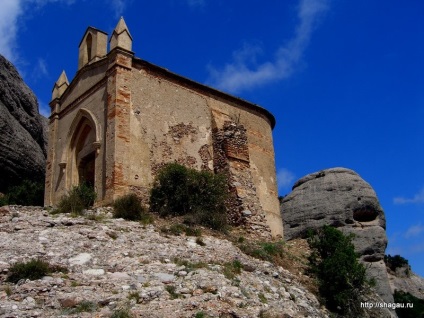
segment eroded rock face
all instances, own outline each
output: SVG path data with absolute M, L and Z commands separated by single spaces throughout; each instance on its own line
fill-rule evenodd
M 372 187 L 355 172 L 345 168 L 332 168 L 307 175 L 296 182 L 291 193 L 284 198 L 281 204 L 281 210 L 284 223 L 285 240 L 289 240 L 300 237 L 305 237 L 308 229 L 318 229 L 325 225 L 330 225 L 338 228 L 346 234 L 351 233 L 355 235 L 353 242 L 355 249 L 360 255 L 360 260 L 366 265 L 368 276 L 377 279 L 377 291 L 384 301 L 393 303 L 393 299 L 384 262 L 384 255 L 387 244 L 387 238 L 385 230 L 386 223 L 383 210 Z
M 37 180 L 43 180 L 45 173 L 46 147 L 46 119 L 39 114 L 38 103 L 34 94 L 23 81 L 15 67 L 0 54 L 0 192 L 5 191 L 9 185 L 16 184 L 25 179 Z

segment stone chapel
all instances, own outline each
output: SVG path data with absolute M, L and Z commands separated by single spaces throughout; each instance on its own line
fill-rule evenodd
M 278 198 L 272 131 L 275 124 L 274 116 L 264 108 L 173 73 L 168 70 L 136 57 L 132 49 L 133 39 L 123 18 L 121 18 L 108 41 L 107 33 L 92 27 L 88 27 L 79 45 L 78 71 L 70 83 L 64 71 L 54 85 L 50 104 L 48 156 L 47 160 L 45 192 L 45 205 L 54 205 L 74 186 L 82 182 L 92 185 L 97 193 L 97 205 L 108 204 L 124 194 L 135 192 L 144 202 L 148 202 L 149 191 L 159 168 L 170 162 L 176 162 L 195 169 L 226 173 L 229 178 L 228 184 L 232 200 L 229 207 L 230 219 L 235 223 L 241 223 L 258 232 L 270 233 L 274 236 L 283 235 L 283 229 Z

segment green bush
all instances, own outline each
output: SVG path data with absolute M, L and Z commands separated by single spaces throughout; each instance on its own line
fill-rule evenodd
M 391 256 L 390 254 L 384 256 L 384 260 L 386 264 L 386 266 L 395 272 L 397 268 L 400 268 L 406 266 L 407 268 L 409 267 L 408 260 L 399 255 Z
M 0 195 L 0 207 L 3 206 L 8 205 L 9 203 L 8 196 L 6 195 Z
M 9 272 L 7 278 L 8 282 L 16 283 L 22 279 L 28 279 L 33 280 L 40 279 L 53 271 L 53 267 L 50 267 L 49 263 L 39 259 L 33 259 L 25 263 L 20 262 L 16 263 L 9 269 Z
M 280 259 L 284 257 L 284 241 L 270 242 L 245 242 L 244 238 L 242 239 L 239 238 L 239 242 L 238 246 L 244 253 L 253 257 L 271 262 L 278 264 Z
M 225 204 L 228 190 L 225 176 L 204 171 L 197 171 L 175 163 L 171 163 L 163 167 L 158 173 L 151 191 L 150 204 L 151 210 L 157 212 L 162 216 L 178 216 L 185 215 L 187 223 L 197 224 L 201 224 L 216 230 L 226 231 L 227 227 L 227 218 Z
M 396 308 L 396 313 L 399 318 L 407 318 L 424 317 L 424 300 L 416 297 L 406 292 L 395 290 L 394 297 L 394 302 L 402 304 L 404 308 Z M 413 308 L 407 308 L 407 303 L 413 304 Z
M 117 199 L 113 204 L 113 218 L 122 218 L 127 220 L 136 221 L 147 221 L 144 223 L 151 223 L 151 216 L 147 214 L 140 201 L 136 194 L 132 193 L 123 196 Z
M 161 228 L 161 232 L 172 235 L 179 236 L 184 233 L 185 233 L 186 236 L 194 236 L 198 237 L 202 235 L 201 229 L 200 229 L 182 224 L 173 224 L 169 227 L 163 227 Z
M 114 311 L 110 318 L 132 318 L 133 316 L 128 309 L 124 309 L 122 308 Z
M 44 202 L 44 182 L 37 182 L 28 180 L 24 180 L 21 184 L 9 187 L 6 195 L 0 197 L 0 206 L 11 204 L 17 205 L 36 206 L 43 206 Z
M 70 213 L 78 215 L 82 215 L 84 209 L 86 209 L 93 205 L 96 198 L 96 193 L 93 188 L 83 182 L 81 185 L 75 186 L 70 190 L 68 194 L 63 196 L 59 202 L 57 210 L 55 210 L 55 213 Z
M 223 272 L 224 276 L 228 279 L 234 279 L 236 276 L 237 275 L 241 273 L 242 269 L 243 266 L 239 260 L 234 260 L 233 262 L 229 262 L 224 264 L 223 267 Z
M 364 292 L 369 283 L 366 278 L 365 272 L 365 268 L 358 260 L 352 242 L 352 236 L 346 236 L 340 231 L 335 228 L 329 226 L 325 226 L 314 234 L 309 236 L 308 242 L 312 250 L 312 252 L 309 258 L 311 271 L 317 276 L 320 295 L 323 299 L 328 309 L 347 317 L 353 317 L 360 316 L 360 297 Z

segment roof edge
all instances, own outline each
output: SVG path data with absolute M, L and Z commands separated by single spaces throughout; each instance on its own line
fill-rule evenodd
M 202 90 L 214 95 L 225 99 L 229 99 L 236 103 L 237 103 L 263 114 L 270 122 L 271 129 L 275 129 L 274 128 L 276 124 L 276 120 L 274 116 L 271 112 L 264 108 L 258 105 L 243 99 L 227 93 L 206 85 L 200 83 L 188 78 L 172 72 L 167 69 L 157 65 L 151 63 L 147 61 L 137 57 L 133 57 L 133 62 L 143 66 L 147 67 L 177 80 L 185 82 L 186 84 Z

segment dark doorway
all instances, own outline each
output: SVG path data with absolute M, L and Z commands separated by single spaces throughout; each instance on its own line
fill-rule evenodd
M 94 188 L 95 172 L 95 152 L 93 152 L 81 159 L 78 169 L 79 171 L 79 182 L 80 184 L 84 183 L 88 185 L 89 186 Z

